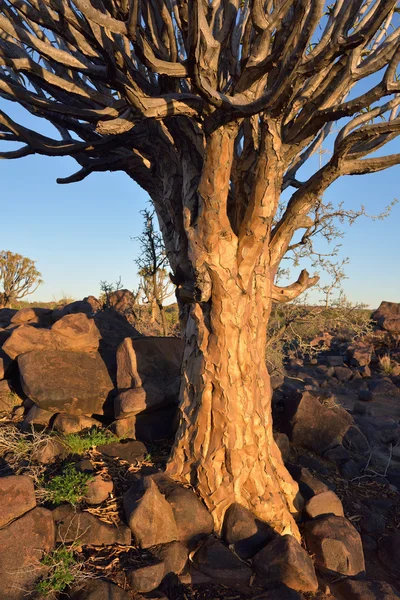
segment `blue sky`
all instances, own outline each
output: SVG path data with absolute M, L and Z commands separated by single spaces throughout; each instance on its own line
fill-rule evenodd
M 33 156 L 11 161 L 0 161 L 1 191 L 2 195 L 1 212 L 2 221 L 0 249 L 17 252 L 35 260 L 45 283 L 30 299 L 49 301 L 64 295 L 78 299 L 90 294 L 99 295 L 99 280 L 115 281 L 121 275 L 123 285 L 131 289 L 138 285 L 135 261 L 138 251 L 138 243 L 130 239 L 140 234 L 142 227 L 142 218 L 139 211 L 145 207 L 148 200 L 147 194 L 123 173 L 104 173 L 92 175 L 82 182 L 68 185 L 57 185 L 56 178 L 72 174 L 79 167 L 71 158 L 53 158 Z M 346 270 L 348 277 L 343 283 L 344 292 L 352 302 L 362 302 L 374 307 L 384 300 L 400 302 L 400 281 L 398 259 L 400 228 L 400 203 L 394 207 L 389 218 L 376 222 L 362 218 L 350 228 L 346 227 L 341 256 L 348 256 L 352 259 Z M 329 188 L 326 198 L 336 202 L 344 200 L 347 206 L 356 209 L 363 203 L 370 214 L 378 213 L 396 197 L 400 197 L 398 182 L 400 166 L 373 175 L 346 177 L 341 179 Z M 0 108 L 4 108 L 12 118 L 29 127 L 35 127 L 36 120 L 23 110 L 0 100 Z M 40 131 L 51 135 L 51 126 L 41 123 Z M 400 152 L 400 142 L 391 143 L 390 151 Z

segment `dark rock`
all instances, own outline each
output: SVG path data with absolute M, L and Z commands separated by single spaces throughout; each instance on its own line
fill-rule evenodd
M 36 502 L 34 486 L 32 478 L 28 476 L 11 476 L 7 477 L 0 477 L 0 527 L 3 527 L 32 509 L 36 506 Z
M 306 522 L 304 526 L 304 535 L 308 551 L 313 554 L 316 565 L 320 568 L 328 571 L 345 575 L 357 575 L 364 572 L 365 568 L 363 550 L 360 535 L 350 522 L 343 517 L 330 515 L 326 515 Z
M 56 413 L 51 411 L 45 410 L 34 404 L 29 410 L 21 424 L 22 431 L 29 431 L 33 430 L 40 431 L 48 427 L 53 419 L 55 418 Z
M 100 309 L 100 304 L 98 303 L 97 309 L 93 304 L 86 300 L 79 300 L 68 304 L 61 308 L 55 309 L 52 313 L 52 321 L 55 322 L 67 315 L 82 313 L 88 316 Z
M 15 309 L 6 308 L 2 308 L 1 310 L 0 308 L 0 326 L 2 327 L 6 327 L 11 324 L 10 323 L 12 318 L 18 311 Z
M 90 505 L 96 505 L 100 504 L 108 498 L 110 493 L 113 493 L 114 485 L 112 480 L 107 481 L 103 479 L 101 475 L 97 475 L 90 480 L 87 485 L 87 491 L 85 497 L 85 501 Z
M 353 479 L 359 476 L 361 472 L 360 466 L 352 459 L 350 459 L 350 460 L 344 463 L 340 466 L 340 472 L 343 477 L 347 479 Z
M 323 492 L 313 497 L 307 502 L 304 511 L 308 518 L 312 519 L 321 515 L 332 514 L 343 517 L 344 515 L 342 503 L 338 497 L 333 491 L 329 490 L 330 491 Z
M 400 564 L 400 533 L 392 535 L 383 537 L 379 541 L 379 545 L 378 554 L 382 564 L 394 574 L 398 576 Z
M 318 590 L 318 582 L 312 560 L 294 537 L 289 535 L 284 535 L 272 541 L 253 558 L 253 567 L 258 577 L 258 583 L 262 585 L 263 580 L 278 582 L 285 584 L 288 587 L 296 590 L 314 592 Z
M 363 389 L 358 392 L 358 399 L 362 401 L 363 402 L 372 402 L 376 400 L 376 396 L 372 391 L 368 390 L 370 389 L 366 390 Z
M 178 532 L 178 539 L 191 547 L 197 544 L 200 539 L 212 533 L 214 526 L 212 517 L 203 503 L 192 490 L 181 486 L 162 473 L 151 476 L 158 488 L 172 508 Z
M 44 555 L 52 550 L 55 544 L 55 531 L 51 511 L 37 507 L 27 513 L 4 528 L 0 530 L 0 578 L 1 584 L 0 595 L 5 600 L 25 600 L 28 593 L 33 591 L 37 579 L 46 574 L 47 570 L 40 562 Z
M 332 590 L 338 600 L 395 600 L 400 598 L 400 593 L 388 583 L 384 581 L 376 581 L 361 579 L 346 578 L 332 584 Z
M 57 459 L 61 457 L 63 458 L 67 456 L 69 452 L 68 450 L 60 440 L 54 439 L 50 438 L 45 439 L 37 445 L 35 447 L 32 453 L 31 457 L 32 461 L 41 464 L 48 464 L 53 462 Z
M 370 414 L 370 409 L 366 403 L 357 401 L 354 405 L 352 411 L 354 415 L 365 415 Z
M 398 490 L 400 490 L 400 468 L 398 467 L 388 470 L 388 471 L 386 475 L 387 478 L 390 483 L 391 484 L 397 487 Z
M 369 535 L 365 534 L 362 534 L 361 536 L 363 547 L 364 553 L 369 552 L 374 552 L 378 549 L 378 545 L 374 538 Z
M 323 455 L 324 458 L 331 460 L 339 464 L 346 462 L 351 458 L 350 452 L 342 445 L 338 445 L 326 451 Z
M 158 561 L 145 565 L 141 566 L 129 572 L 128 576 L 131 588 L 135 591 L 144 593 L 152 591 L 158 587 L 166 576 L 173 574 L 179 575 L 184 570 L 188 557 L 188 552 L 184 545 L 178 542 L 171 542 L 171 543 L 158 546 L 152 549 L 152 555 Z
M 347 356 L 353 366 L 359 367 L 363 367 L 368 366 L 371 361 L 371 357 L 374 351 L 373 346 L 368 344 L 363 343 L 359 343 L 348 347 L 347 350 Z
M 283 461 L 286 462 L 289 458 L 291 451 L 289 439 L 287 435 L 283 433 L 279 433 L 277 432 L 275 433 L 274 434 L 274 438 L 277 445 L 281 453 Z
M 172 508 L 158 488 L 156 484 L 151 477 L 143 477 L 133 484 L 129 490 L 124 494 L 123 500 L 125 513 L 128 524 L 134 536 L 136 541 L 141 548 L 148 548 L 152 546 L 178 540 L 179 536 L 177 527 Z
M 298 392 L 290 396 L 285 404 L 285 421 L 287 425 L 287 431 L 293 444 L 302 447 L 307 448 L 319 454 L 322 454 L 331 448 L 341 444 L 349 429 L 354 426 L 352 417 L 343 408 L 335 408 L 333 409 L 323 406 L 317 398 L 309 392 Z
M 321 475 L 329 475 L 329 469 L 323 464 L 318 460 L 312 457 L 305 455 L 301 455 L 298 460 L 299 464 L 304 467 Z
M 299 485 L 299 490 L 304 499 L 307 500 L 320 493 L 324 492 L 329 491 L 329 487 L 324 483 L 315 477 L 305 468 L 300 467 L 297 465 L 293 465 L 289 464 L 287 467 L 290 473 L 295 480 Z
M 396 334 L 400 333 L 400 304 L 392 302 L 382 301 L 378 309 L 372 314 L 372 318 L 383 330 L 387 331 L 392 334 Z
M 99 354 L 95 353 L 44 350 L 30 352 L 19 357 L 18 363 L 23 391 L 30 398 L 41 408 L 51 411 L 82 415 L 102 414 L 105 401 L 113 385 L 103 362 Z
M 89 429 L 100 426 L 100 422 L 92 418 L 86 416 L 78 415 L 71 415 L 62 413 L 58 413 L 52 424 L 53 428 L 58 431 L 65 434 L 76 433 L 84 430 Z
M 136 422 L 136 416 L 127 417 L 113 422 L 109 427 L 111 432 L 119 438 L 136 438 L 136 430 L 135 426 Z
M 369 534 L 375 536 L 380 536 L 384 533 L 386 526 L 386 521 L 385 517 L 380 514 L 373 512 L 366 507 L 363 507 L 362 512 L 362 517 L 360 521 L 360 527 L 363 533 Z
M 147 593 L 152 591 L 159 587 L 164 577 L 165 569 L 165 564 L 162 562 L 156 562 L 154 563 L 142 565 L 128 572 L 127 575 L 131 589 L 135 592 Z
M 134 440 L 126 440 L 128 441 L 114 442 L 107 444 L 97 446 L 97 451 L 106 456 L 123 460 L 131 464 L 136 465 L 144 460 L 144 458 L 147 453 L 146 447 L 142 442 Z
M 10 373 L 13 362 L 9 356 L 2 350 L 0 350 L 0 380 L 5 379 Z
M 333 367 L 342 367 L 344 364 L 344 360 L 343 356 L 335 356 L 331 355 L 326 357 L 326 362 L 328 366 Z
M 178 416 L 179 414 L 178 407 L 174 406 L 173 407 L 151 413 L 141 413 L 136 415 L 135 428 L 135 437 L 145 443 L 151 443 L 167 439 L 173 438 L 176 432 L 178 425 Z
M 52 310 L 50 309 L 37 307 L 35 308 L 27 307 L 17 311 L 10 320 L 10 324 L 18 324 L 27 323 L 34 324 L 32 323 L 38 324 L 42 327 L 45 327 L 51 324 L 51 316 Z
M 98 579 L 93 579 L 91 580 L 85 581 L 74 587 L 72 591 L 68 595 L 68 600 L 131 600 L 131 594 L 125 591 L 111 582 Z
M 383 395 L 396 396 L 398 392 L 397 393 L 397 388 L 393 382 L 388 378 L 378 379 L 372 380 L 368 382 L 368 387 L 370 391 L 377 395 Z
M 230 545 L 234 546 L 235 553 L 243 559 L 251 558 L 273 539 L 277 536 L 269 525 L 259 520 L 246 508 L 234 502 L 228 509 L 225 514 L 223 529 L 223 539 Z
M 59 506 L 52 511 L 57 533 L 57 541 L 65 543 L 78 541 L 82 545 L 105 546 L 115 544 L 125 545 L 129 546 L 131 543 L 131 532 L 125 525 L 113 526 L 101 521 L 88 512 L 76 510 L 70 504 Z
M 257 600 L 304 600 L 304 596 L 296 591 L 291 589 L 284 585 L 282 585 L 256 595 Z
M 355 426 L 351 426 L 344 435 L 342 440 L 343 446 L 352 452 L 361 453 L 365 453 L 370 450 L 370 446 L 367 439 L 363 433 Z
M 340 381 L 348 381 L 352 378 L 353 373 L 350 368 L 343 366 L 336 366 L 335 369 L 334 376 Z
M 122 342 L 127 338 L 141 338 L 142 336 L 128 321 L 125 316 L 119 313 L 113 308 L 97 311 L 93 318 L 101 334 L 100 350 L 103 354 L 103 350 L 112 350 L 115 358 L 115 356 L 117 349 Z M 135 387 L 131 385 L 130 387 Z
M 270 380 L 271 386 L 273 390 L 280 388 L 284 383 L 284 375 L 280 373 L 276 374 L 271 375 Z
M 236 585 L 241 586 L 249 585 L 252 573 L 251 569 L 247 566 L 237 557 L 220 541 L 214 538 L 209 538 L 201 546 L 192 559 L 194 567 L 211 578 L 218 583 L 231 587 Z

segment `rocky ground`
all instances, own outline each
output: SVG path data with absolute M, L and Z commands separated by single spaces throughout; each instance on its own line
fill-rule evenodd
M 288 362 L 285 375 L 273 375 L 273 415 L 276 441 L 304 500 L 299 520 L 302 544 L 290 536 L 278 537 L 238 504 L 227 511 L 221 540 L 213 534 L 212 519 L 194 492 L 167 479 L 163 472 L 176 428 L 181 342 L 178 338 L 144 338 L 115 310 L 99 311 L 95 299 L 89 298 L 54 311 L 47 309 L 0 310 L 0 600 L 15 600 L 65 597 L 74 600 L 125 600 L 144 597 L 174 600 L 243 599 L 283 600 L 310 599 L 388 600 L 400 597 L 400 353 L 398 347 L 400 305 L 383 304 L 375 317 L 378 327 L 371 337 L 345 344 L 326 335 L 311 356 L 293 356 Z

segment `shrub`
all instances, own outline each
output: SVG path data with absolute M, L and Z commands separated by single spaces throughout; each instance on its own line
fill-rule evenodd
M 74 464 L 71 463 L 65 466 L 61 474 L 53 477 L 47 483 L 42 481 L 44 498 L 53 504 L 58 505 L 67 502 L 74 505 L 81 501 L 87 493 L 87 487 L 89 482 L 93 477 L 89 474 L 77 471 Z
M 74 454 L 83 454 L 99 445 L 106 444 L 117 441 L 120 439 L 108 430 L 94 427 L 89 430 L 82 432 L 64 435 L 63 444 Z
M 393 367 L 391 361 L 390 354 L 386 354 L 380 357 L 379 358 L 379 362 L 380 368 L 383 373 L 387 375 L 390 375 L 393 371 Z
M 61 545 L 54 551 L 45 555 L 41 561 L 41 564 L 47 567 L 48 571 L 47 575 L 40 580 L 36 586 L 36 591 L 43 596 L 48 597 L 58 592 L 62 592 L 77 579 L 81 564 L 76 560 L 73 546 L 69 547 Z

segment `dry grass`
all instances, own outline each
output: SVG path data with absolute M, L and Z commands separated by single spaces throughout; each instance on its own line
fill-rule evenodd
M 383 356 L 379 357 L 379 362 L 380 368 L 383 373 L 387 375 L 390 375 L 393 371 L 393 366 L 391 360 L 390 354 L 384 354 Z

